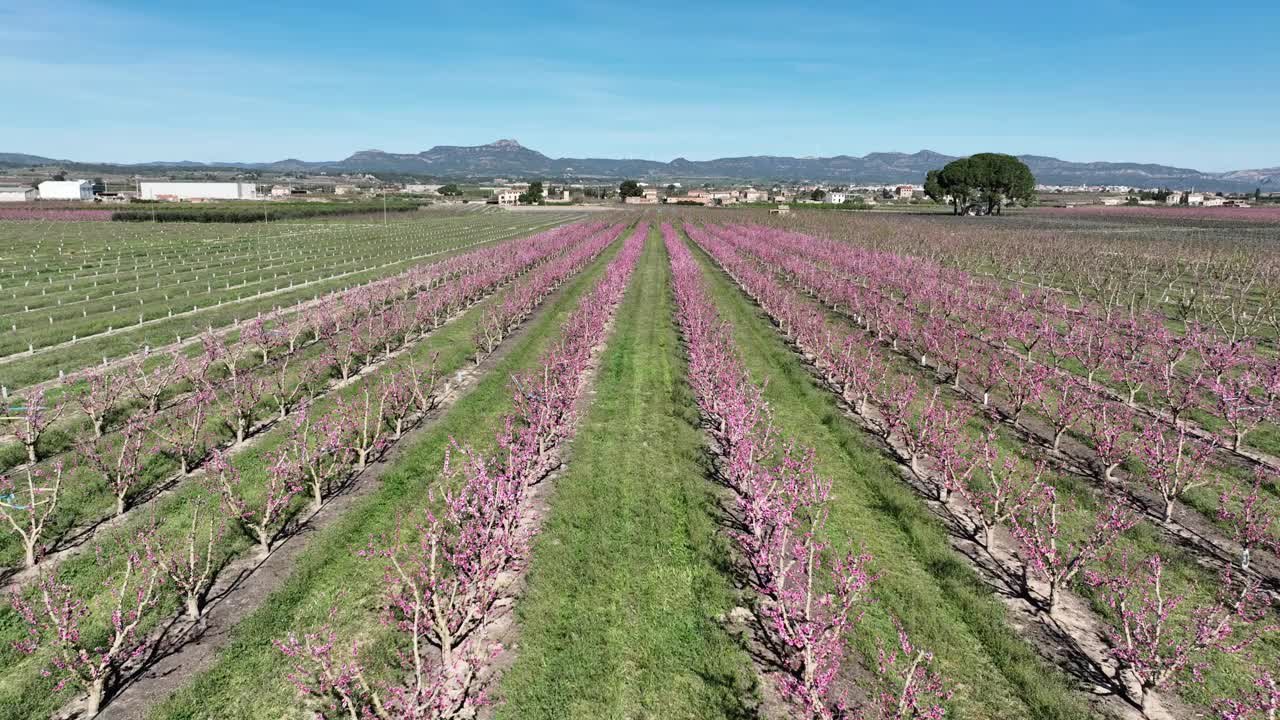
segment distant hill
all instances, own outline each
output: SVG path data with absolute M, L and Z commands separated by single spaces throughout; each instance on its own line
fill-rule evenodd
M 189 161 L 166 161 L 132 165 L 110 165 L 57 160 L 30 155 L 0 153 L 0 167 L 59 165 L 68 168 L 171 169 L 186 170 L 222 168 L 281 172 L 390 173 L 448 178 L 534 177 L 619 178 L 721 178 L 727 180 L 803 180 L 875 183 L 922 182 L 927 171 L 957 158 L 925 149 L 915 153 L 877 152 L 860 157 L 845 155 L 829 157 L 748 156 L 696 161 L 680 158 L 667 162 L 639 159 L 578 158 L 552 158 L 509 139 L 478 146 L 439 145 L 419 153 L 393 153 L 375 149 L 359 151 L 340 161 L 306 161 L 290 159 L 267 163 L 197 163 Z M 1040 183 L 1063 185 L 1114 185 L 1192 187 L 1199 189 L 1245 191 L 1257 188 L 1280 190 L 1280 167 L 1213 173 L 1164 165 L 1115 162 L 1073 162 L 1045 156 L 1021 155 Z

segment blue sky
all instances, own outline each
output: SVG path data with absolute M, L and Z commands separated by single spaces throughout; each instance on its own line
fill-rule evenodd
M 0 3 L 0 151 L 100 161 L 338 159 L 363 148 L 413 153 L 437 144 L 479 144 L 506 137 L 553 156 L 706 159 L 736 154 L 827 155 L 927 149 L 954 154 L 988 151 L 1043 154 L 1067 159 L 1157 162 L 1211 170 L 1280 166 L 1280 3 L 1147 2 L 831 3 L 810 10 L 795 2 L 669 3 L 574 2 L 448 3 L 381 1 L 376 3 L 270 2 L 13 2 Z

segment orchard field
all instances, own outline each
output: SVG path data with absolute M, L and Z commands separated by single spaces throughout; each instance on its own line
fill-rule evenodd
M 855 212 L 668 209 L 606 213 L 407 212 L 388 218 L 238 224 L 0 221 L 0 382 L 5 410 L 0 444 L 0 720 L 89 717 L 167 720 L 316 718 L 1206 718 L 1275 720 L 1280 696 L 1280 225 L 1203 215 L 1028 212 L 993 218 Z

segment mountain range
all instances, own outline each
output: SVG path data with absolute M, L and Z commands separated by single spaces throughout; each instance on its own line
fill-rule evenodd
M 685 178 L 766 181 L 837 181 L 843 183 L 921 183 L 928 170 L 941 167 L 957 157 L 922 149 L 917 153 L 877 152 L 860 157 L 845 155 L 829 157 L 748 156 L 696 161 L 679 158 L 667 162 L 639 159 L 582 158 L 553 158 L 508 139 L 477 146 L 436 146 L 420 153 L 392 153 L 379 150 L 363 150 L 336 161 L 308 161 L 289 159 L 266 163 L 167 161 L 132 164 L 87 163 L 15 153 L 0 153 L 0 167 L 60 166 L 68 170 L 83 169 L 128 172 L 173 170 L 231 169 L 289 173 L 382 173 L 450 179 L 507 177 L 522 178 L 680 179 Z M 1280 190 L 1280 167 L 1214 173 L 1156 164 L 1113 162 L 1072 162 L 1044 156 L 1020 155 L 1040 183 L 1055 185 L 1117 185 L 1188 188 L 1216 191 Z

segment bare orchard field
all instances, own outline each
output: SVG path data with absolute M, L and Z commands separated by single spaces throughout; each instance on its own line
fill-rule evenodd
M 210 329 L 230 329 L 239 323 L 389 275 L 430 259 L 564 223 L 575 214 L 568 212 L 516 217 L 493 213 L 420 212 L 406 217 L 389 216 L 389 225 L 368 217 L 343 221 L 236 224 L 75 223 L 52 221 L 0 222 L 0 356 L 0 385 L 12 391 L 97 364 L 180 343 Z

